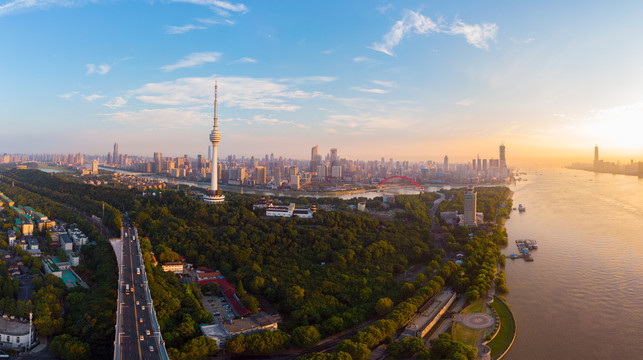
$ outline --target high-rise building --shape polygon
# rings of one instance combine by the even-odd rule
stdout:
[[[448,172],[449,170],[449,160],[447,155],[446,154],[444,158],[443,169],[444,173]]]
[[[119,157],[119,153],[118,144],[116,143],[114,143],[114,147],[113,158],[114,165],[121,165],[118,163],[120,159]]]
[[[499,148],[499,153],[500,167],[501,169],[505,169],[507,167],[506,162],[505,152],[505,148],[504,144],[501,144]]]
[[[330,160],[331,166],[336,165],[337,160],[338,162],[337,149],[335,148],[331,148],[330,151]]]
[[[594,166],[597,167],[599,163],[599,150],[598,145],[595,145],[594,154]]]
[[[299,190],[300,186],[300,176],[297,174],[290,176],[290,180],[289,185],[290,183],[291,190]]]
[[[276,186],[281,186],[281,169],[280,167],[276,167],[274,170],[274,182]]]
[[[266,168],[262,166],[258,166],[257,168],[256,166],[256,173],[255,184],[258,185],[266,185]]]
[[[98,159],[97,161],[96,159],[92,161],[92,174],[98,174]]]
[[[206,193],[203,198],[204,202],[209,203],[214,203],[219,204],[225,202],[225,197],[220,189],[218,189],[218,180],[217,176],[218,170],[218,158],[217,160],[218,152],[218,144],[221,140],[221,136],[218,129],[217,108],[217,84],[215,81],[214,111],[213,124],[213,129],[210,134],[209,138],[212,145],[212,162],[211,185],[210,189]]]
[[[311,171],[315,171],[318,164],[316,163],[318,154],[318,145],[315,145],[311,150],[311,158],[310,169]]]
[[[336,165],[331,167],[331,175],[333,178],[340,179],[342,178],[342,166],[338,165]]]
[[[464,226],[477,226],[476,217],[476,210],[477,194],[473,186],[467,189],[464,195]]]
[[[154,152],[154,172],[159,173],[161,173],[163,168],[162,163],[162,153],[158,152]]]

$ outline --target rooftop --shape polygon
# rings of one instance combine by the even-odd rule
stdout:
[[[0,317],[0,330],[3,334],[20,335],[27,335],[29,332],[29,322],[24,323],[18,320],[12,320],[4,317]]]

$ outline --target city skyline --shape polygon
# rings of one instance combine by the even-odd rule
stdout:
[[[55,1],[5,1],[0,4],[0,32],[10,35],[1,40],[0,74],[5,84],[0,90],[2,127],[9,134],[0,152],[17,153],[103,153],[116,142],[121,154],[205,154],[208,144],[202,134],[210,128],[211,87],[215,80],[226,90],[218,102],[225,116],[218,121],[227,138],[221,156],[273,153],[304,160],[310,147],[318,144],[322,155],[331,148],[339,148],[344,157],[356,159],[394,158],[415,161],[448,157],[452,161],[466,161],[480,149],[493,149],[502,141],[509,147],[512,164],[564,164],[589,158],[587,149],[598,142],[604,158],[613,161],[642,158],[643,146],[638,140],[641,90],[643,50],[630,46],[623,38],[643,34],[636,17],[643,5],[628,1],[617,8],[606,4],[555,3],[511,4],[501,7],[485,4],[429,4],[419,1],[337,4],[202,1],[190,0],[146,3]],[[62,137],[71,137],[74,141],[58,141]]]

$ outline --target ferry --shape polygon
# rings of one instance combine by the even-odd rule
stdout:
[[[520,212],[523,212],[527,209],[521,204],[519,204],[519,208],[518,208]]]

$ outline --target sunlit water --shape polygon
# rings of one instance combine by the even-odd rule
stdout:
[[[507,259],[507,280],[510,291],[507,297],[516,318],[518,334],[513,347],[505,358],[510,360],[525,359],[643,359],[643,180],[633,176],[603,174],[574,170],[561,169],[530,171],[525,177],[529,180],[512,187],[514,191],[514,207],[521,203],[526,207],[526,213],[513,212],[506,224],[510,242],[504,253],[517,252],[514,240],[529,238],[538,240],[539,248],[534,254],[535,262]]]

